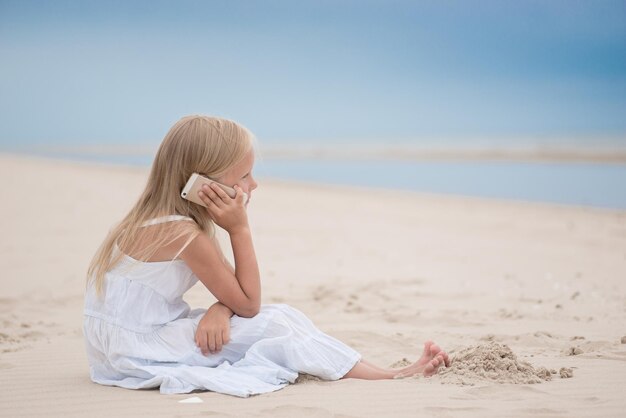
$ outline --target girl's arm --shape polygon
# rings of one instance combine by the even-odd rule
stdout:
[[[223,261],[223,256],[216,241],[204,234],[200,234],[193,239],[180,255],[196,275],[218,300],[240,316],[247,317],[255,316],[260,310],[261,293],[259,271],[246,212],[243,201],[243,190],[235,184],[236,198],[231,198],[220,188],[215,183],[210,186],[204,185],[199,194],[200,199],[206,204],[208,213],[216,224],[226,230],[229,234],[235,261],[235,270],[234,274]]]
[[[199,279],[220,302],[231,309],[236,314],[243,317],[253,317],[259,312],[261,296],[259,271],[251,236],[250,228],[235,229],[229,232],[235,260],[235,267],[234,272],[230,269],[228,263],[224,263],[217,243],[205,234],[201,234],[194,238],[180,255]]]
[[[196,331],[195,340],[204,355],[213,354],[221,351],[223,345],[229,344],[230,338],[230,319],[234,313],[230,308],[218,301],[208,308],[203,318],[199,322]],[[218,242],[214,239],[215,247],[218,251],[223,262],[231,273],[235,275],[235,271],[230,263],[224,256]]]

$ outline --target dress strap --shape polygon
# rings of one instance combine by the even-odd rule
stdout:
[[[158,224],[163,223],[176,221],[183,220],[189,220],[193,221],[193,219],[189,217],[180,215],[169,215],[160,217],[150,219],[141,224],[141,227],[144,227]]]

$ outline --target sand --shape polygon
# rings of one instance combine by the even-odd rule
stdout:
[[[329,186],[263,179],[250,204],[249,213],[264,287],[263,303],[289,303],[306,313],[322,330],[350,344],[372,362],[386,366],[417,358],[425,339],[432,339],[451,352],[458,362],[439,376],[381,381],[343,380],[331,383],[304,376],[297,383],[274,393],[242,399],[209,392],[166,396],[155,390],[136,391],[93,384],[89,379],[81,331],[84,274],[88,261],[110,226],[122,216],[138,196],[146,178],[147,169],[66,162],[0,154],[2,206],[0,248],[2,273],[0,283],[0,416],[126,417],[149,416],[368,417],[461,416],[491,417],[622,416],[626,406],[626,215],[624,211],[337,186]],[[215,299],[198,283],[185,297],[192,307],[207,307]],[[500,349],[506,356],[492,359],[493,375],[485,377],[467,372],[470,363],[479,371],[488,370],[486,360]],[[515,375],[531,366],[542,383],[525,383]],[[191,397],[199,397],[202,403],[179,403]],[[227,236],[220,236],[229,256]]]
[[[438,377],[442,383],[457,383],[463,385],[475,385],[477,381],[487,381],[500,383],[529,384],[540,383],[551,380],[553,374],[557,374],[556,370],[549,370],[544,367],[535,368],[528,362],[520,361],[508,345],[491,342],[465,348],[453,356],[450,366],[441,371]]]

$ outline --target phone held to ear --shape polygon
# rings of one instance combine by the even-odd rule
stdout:
[[[201,175],[197,173],[193,173],[188,180],[181,193],[181,197],[185,199],[200,205],[206,207],[205,203],[199,198],[198,193],[204,184],[215,183],[227,193],[231,198],[235,198],[236,194],[236,190],[228,186],[215,181]],[[244,192],[243,194],[244,204],[246,204],[248,200],[248,195]]]

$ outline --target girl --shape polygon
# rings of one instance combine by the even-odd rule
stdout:
[[[243,203],[243,192],[251,196],[257,185],[252,175],[256,139],[246,128],[230,120],[205,116],[187,116],[176,122],[165,137],[154,160],[145,190],[129,213],[108,235],[96,253],[88,269],[83,328],[91,378],[96,383],[134,389],[159,387],[163,394],[186,393],[196,390],[209,390],[243,397],[277,390],[294,381],[301,372],[327,380],[346,378],[383,379],[435,374],[442,364],[449,365],[448,355],[432,342],[426,342],[421,358],[410,366],[395,370],[380,368],[362,359],[358,352],[334,338],[321,332],[303,313],[285,304],[261,305],[260,277],[246,211],[248,202]],[[190,175],[196,171],[237,190],[236,198],[231,198],[216,185],[206,186],[198,193],[207,208],[182,199],[180,193]],[[199,280],[219,300],[207,309],[190,309],[182,295]],[[229,233],[235,262],[234,268],[225,258],[215,237],[215,224]]]

